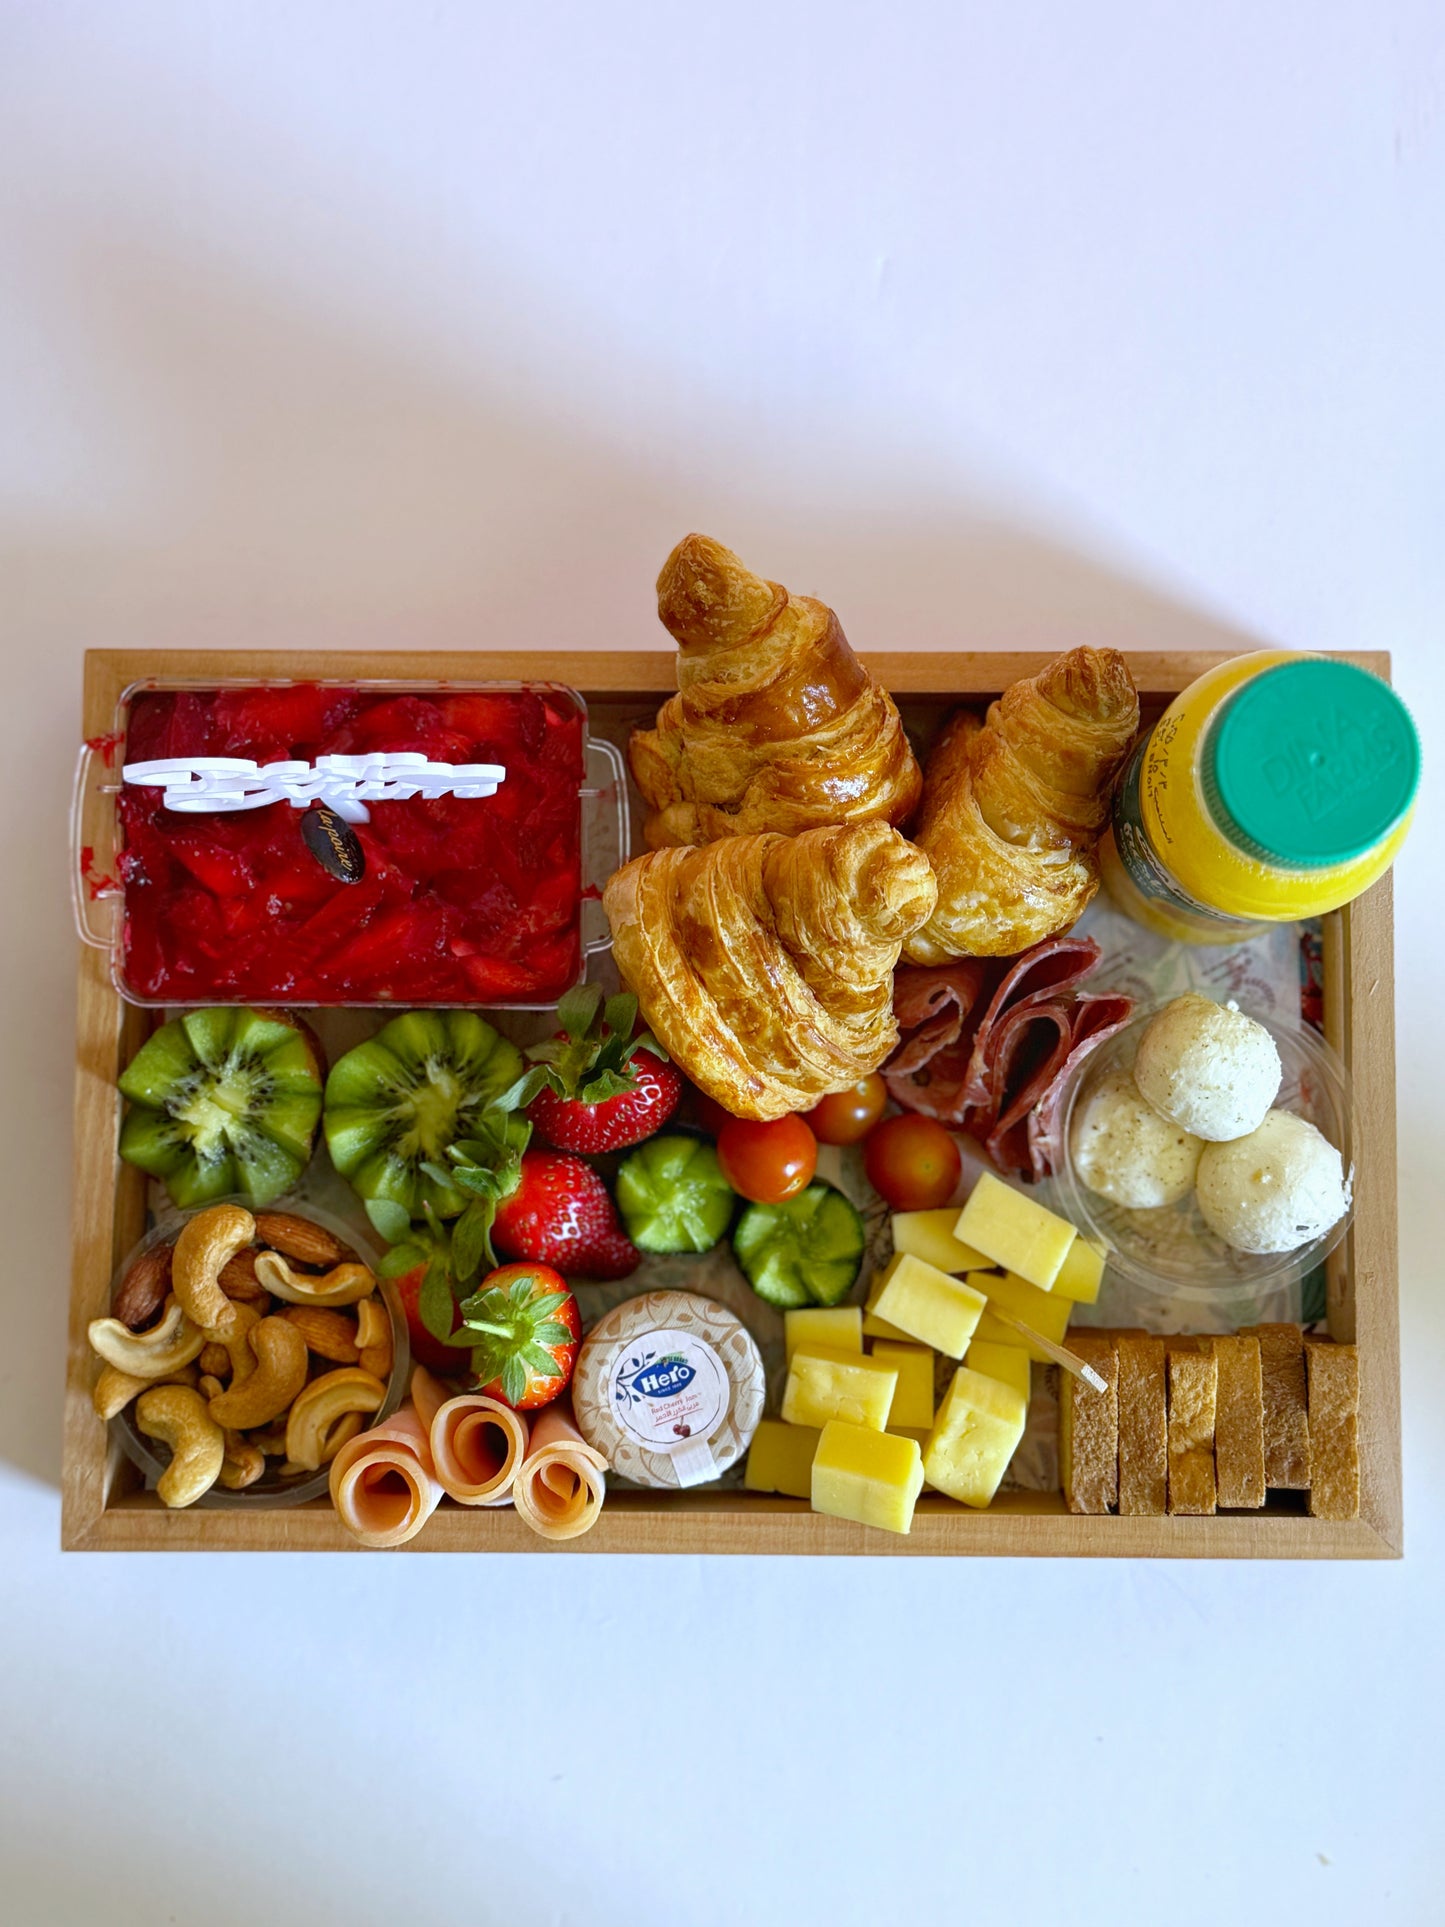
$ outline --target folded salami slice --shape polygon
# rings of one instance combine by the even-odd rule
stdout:
[[[569,1403],[565,1399],[543,1409],[534,1421],[526,1457],[512,1487],[517,1514],[544,1539],[562,1541],[582,1535],[596,1523],[604,1503],[606,1462],[601,1453],[587,1445],[572,1416]]]
[[[391,1547],[405,1543],[420,1531],[443,1497],[443,1488],[435,1477],[426,1428],[409,1402],[381,1425],[347,1442],[331,1462],[329,1480],[331,1497],[339,1517],[361,1544],[371,1547]]]
[[[1013,960],[965,959],[930,969],[901,968],[895,975],[895,1009],[903,1036],[882,1074],[898,1104],[969,1132],[1000,1171],[1040,1178],[1052,1170],[1058,1099],[1075,1064],[1128,1020],[1132,1003],[1126,995],[1080,996],[1077,989],[1100,959],[1100,947],[1088,937],[1066,935],[1047,939]]]

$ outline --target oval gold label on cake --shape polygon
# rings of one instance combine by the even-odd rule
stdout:
[[[350,884],[359,881],[365,874],[366,862],[364,849],[352,826],[333,809],[324,804],[314,803],[301,815],[301,834],[307,848],[325,870],[339,881]]]

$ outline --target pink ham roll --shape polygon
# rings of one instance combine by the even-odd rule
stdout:
[[[415,1409],[407,1403],[387,1422],[348,1441],[332,1460],[329,1477],[331,1497],[339,1517],[362,1545],[377,1548],[399,1546],[418,1534],[443,1497],[443,1488],[435,1476],[427,1433]]]
[[[430,1423],[429,1438],[437,1477],[450,1497],[467,1506],[497,1505],[508,1500],[529,1442],[526,1417],[499,1401],[476,1393],[452,1397],[437,1409]]]
[[[518,1515],[545,1540],[562,1541],[585,1534],[598,1521],[605,1497],[606,1460],[584,1440],[573,1419],[569,1401],[564,1399],[543,1409],[533,1422],[527,1454],[513,1484],[512,1495]]]

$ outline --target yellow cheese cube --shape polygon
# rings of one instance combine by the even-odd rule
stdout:
[[[763,1493],[776,1493],[803,1499],[810,1499],[812,1461],[820,1435],[819,1429],[765,1419],[761,1421],[751,1443],[744,1475],[744,1484],[747,1489]]]
[[[881,1339],[894,1342],[907,1343],[913,1342],[908,1335],[897,1327],[878,1317],[872,1310],[865,1307],[862,1325],[863,1334],[866,1338]]]
[[[786,1358],[789,1363],[800,1345],[820,1346],[833,1350],[862,1353],[862,1309],[855,1305],[828,1308],[811,1308],[786,1312],[784,1316]]]
[[[924,1479],[919,1445],[915,1440],[834,1420],[824,1426],[811,1468],[811,1505],[816,1512],[905,1534],[910,1531],[915,1504]]]
[[[1074,1307],[1072,1301],[1057,1298],[1052,1292],[1044,1292],[1012,1273],[972,1273],[966,1282],[1054,1343],[1062,1343]],[[1023,1346],[1032,1360],[1048,1363],[1048,1355],[984,1308],[974,1336],[987,1342]]]
[[[1031,1371],[1029,1354],[1017,1334],[1012,1344],[980,1339],[976,1333],[967,1353],[967,1363],[971,1370],[1013,1386],[1019,1390],[1027,1403],[1031,1389]]]
[[[874,1344],[872,1356],[896,1367],[898,1380],[887,1424],[889,1431],[905,1431],[915,1428],[927,1431],[934,1422],[934,1359],[932,1351],[916,1345],[880,1342]]]
[[[899,1379],[896,1367],[862,1355],[815,1346],[797,1349],[790,1364],[782,1406],[782,1417],[787,1423],[820,1428],[834,1418],[883,1432]]]
[[[954,1206],[942,1209],[894,1213],[890,1221],[895,1252],[915,1256],[947,1273],[961,1273],[988,1265],[988,1258],[976,1249],[959,1241],[952,1233],[959,1214]]]
[[[950,1497],[977,1509],[989,1505],[1023,1434],[1028,1403],[1017,1387],[961,1366],[953,1380],[924,1451],[924,1471],[929,1482]]]
[[[1045,1291],[1050,1289],[1076,1236],[1075,1227],[987,1172],[981,1174],[954,1227],[954,1237],[983,1251],[989,1259]]]
[[[984,1307],[984,1296],[973,1284],[954,1278],[912,1255],[898,1253],[886,1267],[872,1303],[879,1317],[898,1327],[907,1337],[956,1358],[962,1358]]]
[[[1079,1235],[1069,1249],[1051,1288],[1051,1294],[1078,1303],[1095,1303],[1099,1297],[1107,1256],[1103,1247]]]

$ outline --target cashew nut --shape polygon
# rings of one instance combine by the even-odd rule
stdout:
[[[250,1377],[256,1368],[256,1357],[250,1341],[250,1335],[263,1316],[262,1312],[249,1303],[239,1303],[235,1306],[236,1322],[235,1329],[224,1347],[228,1360],[228,1368],[232,1389]]]
[[[285,1456],[285,1422],[280,1421],[263,1428],[254,1429],[247,1434],[248,1441],[259,1449],[267,1458]]]
[[[375,1276],[368,1267],[358,1262],[343,1262],[321,1276],[295,1273],[284,1258],[272,1251],[261,1251],[256,1258],[256,1278],[272,1295],[294,1305],[333,1307],[352,1304],[368,1296],[376,1287]]]
[[[338,1364],[353,1365],[358,1362],[358,1326],[342,1311],[307,1305],[289,1305],[279,1314],[303,1333],[309,1350],[321,1357]]]
[[[204,1399],[209,1400],[224,1391],[225,1386],[221,1378],[213,1374],[203,1372],[197,1381],[196,1388]]]
[[[139,1394],[157,1383],[191,1385],[196,1381],[195,1366],[188,1365],[158,1381],[125,1372],[112,1365],[105,1365],[98,1377],[92,1395],[92,1403],[98,1417],[107,1422],[119,1414]]]
[[[207,1337],[226,1342],[236,1328],[236,1307],[222,1289],[218,1279],[226,1263],[254,1240],[256,1220],[241,1206],[218,1203],[199,1212],[184,1225],[177,1240],[172,1261],[172,1286],[188,1316],[205,1330]]]
[[[218,1482],[227,1490],[242,1490],[253,1484],[264,1475],[266,1467],[265,1455],[260,1448],[235,1431],[225,1431],[225,1451]]]
[[[205,1333],[192,1323],[175,1296],[170,1297],[160,1322],[143,1332],[133,1332],[116,1318],[96,1319],[88,1327],[89,1344],[105,1362],[132,1376],[153,1382],[168,1375],[197,1359],[206,1342]]]
[[[372,1415],[385,1400],[385,1387],[379,1379],[359,1368],[342,1368],[315,1379],[295,1400],[287,1420],[286,1447],[288,1460],[314,1472],[346,1441],[335,1430],[337,1421],[349,1415]]]
[[[230,1376],[231,1371],[231,1362],[228,1348],[217,1341],[208,1340],[199,1357],[198,1363],[201,1373],[218,1377]]]
[[[256,1362],[251,1374],[211,1400],[209,1410],[214,1423],[237,1431],[267,1424],[286,1410],[306,1383],[309,1356],[302,1334],[278,1315],[257,1321],[247,1334]]]
[[[157,1483],[157,1494],[167,1507],[180,1508],[190,1505],[214,1485],[221,1471],[225,1452],[225,1433],[210,1416],[198,1392],[188,1387],[172,1386],[147,1390],[137,1401],[136,1422],[142,1432],[171,1447],[172,1459]]]
[[[356,1337],[359,1365],[383,1381],[389,1378],[394,1360],[394,1343],[390,1314],[378,1295],[374,1295],[359,1304]]]

